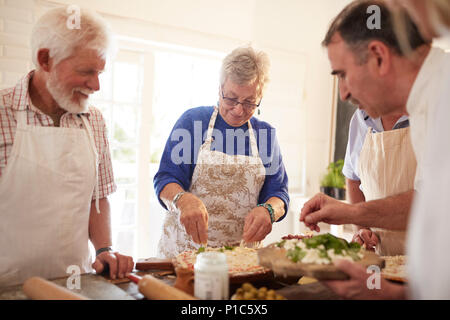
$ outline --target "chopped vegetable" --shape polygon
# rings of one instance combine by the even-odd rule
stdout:
[[[292,249],[288,250],[287,255],[293,262],[297,262],[302,260],[306,254],[307,252],[296,246],[294,249]]]
[[[280,241],[276,245],[281,248],[285,248],[287,251],[287,256],[291,261],[296,262],[314,263],[327,264],[332,263],[333,260],[339,258],[346,258],[355,261],[362,259],[361,246],[357,243],[349,243],[344,239],[336,237],[329,233],[325,234],[319,235],[310,238],[298,239],[292,239]],[[301,261],[304,259],[305,257],[305,261]]]
[[[203,246],[199,248],[197,252],[197,254],[204,252],[205,252],[206,248],[205,250],[205,246],[204,248]]]
[[[283,240],[281,241],[275,245],[279,246],[277,247],[283,247],[286,242],[286,240]]]

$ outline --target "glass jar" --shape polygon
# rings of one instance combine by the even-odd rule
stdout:
[[[205,300],[220,300],[229,299],[229,282],[228,267],[225,254],[220,252],[205,252],[198,254],[194,268],[194,293],[195,297]]]

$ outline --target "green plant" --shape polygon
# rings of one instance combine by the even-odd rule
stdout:
[[[330,163],[327,169],[327,173],[323,178],[321,181],[321,186],[324,187],[345,188],[345,178],[342,172],[344,161],[343,159],[338,160],[338,161]]]

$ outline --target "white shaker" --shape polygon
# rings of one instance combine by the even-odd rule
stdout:
[[[205,300],[222,300],[229,299],[229,282],[228,267],[225,254],[220,252],[205,252],[198,254],[194,268],[194,294],[197,298]]]

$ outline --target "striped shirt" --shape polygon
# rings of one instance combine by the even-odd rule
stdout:
[[[54,125],[52,119],[33,105],[29,96],[28,89],[29,82],[34,72],[32,71],[20,80],[15,87],[0,90],[0,179],[7,165],[13,144],[17,125],[17,112],[27,110],[27,121],[28,125],[49,127]],[[89,107],[88,111],[84,113],[87,117],[93,133],[99,160],[98,174],[99,176],[99,199],[104,198],[116,191],[116,186],[114,180],[112,165],[107,134],[106,124],[100,111],[93,107]],[[80,127],[84,130],[81,122],[76,119],[78,114],[68,113],[63,114],[60,120],[60,127],[69,128],[75,128]],[[95,200],[95,191],[92,199]]]

